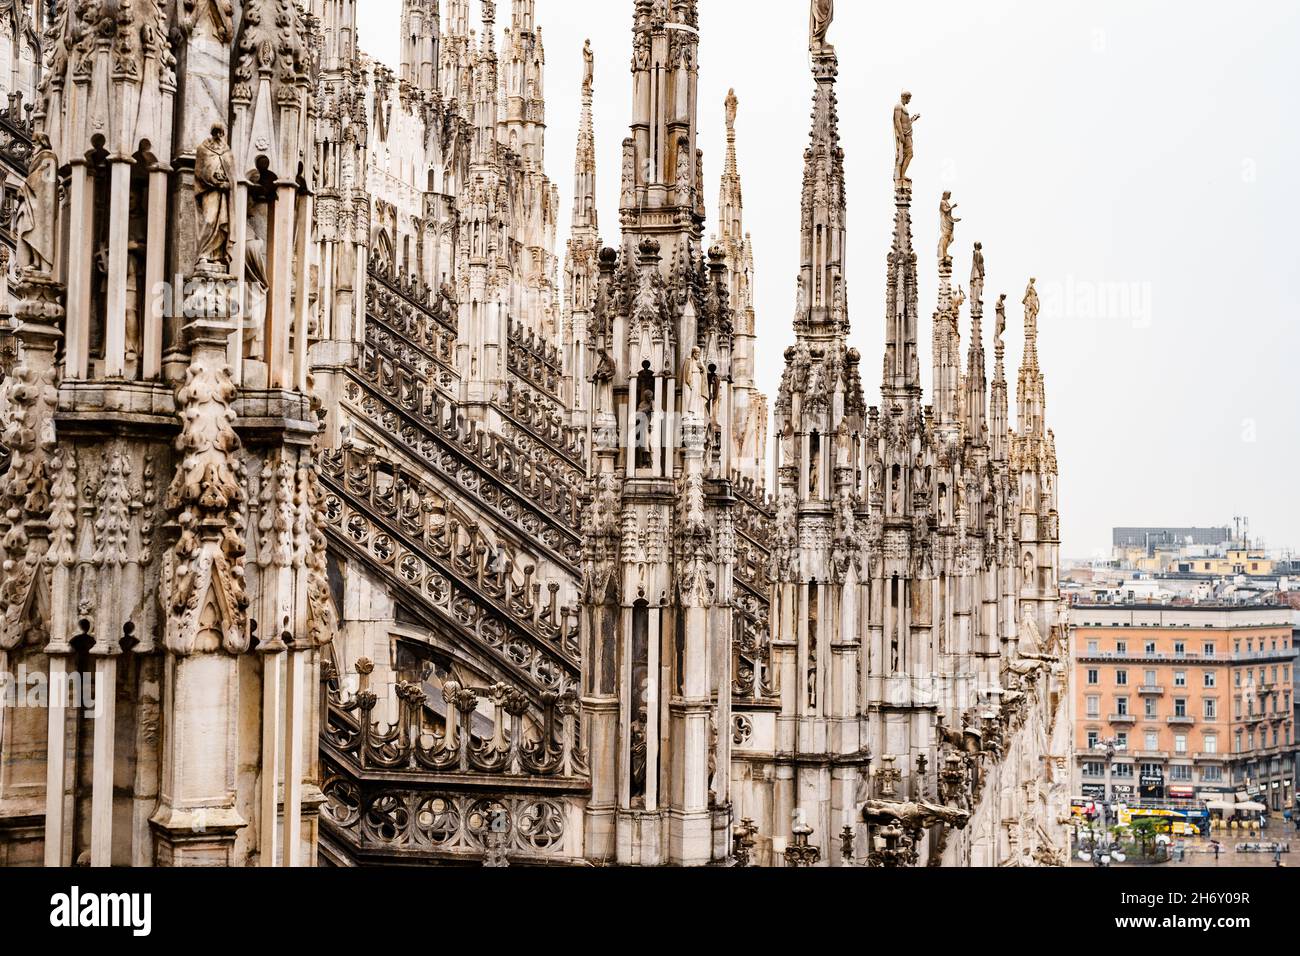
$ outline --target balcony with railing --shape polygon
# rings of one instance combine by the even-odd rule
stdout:
[[[1192,726],[1196,724],[1196,719],[1193,715],[1187,714],[1176,714],[1167,718],[1167,723],[1171,726]]]
[[[328,662],[322,667],[322,759],[323,765],[322,854],[338,863],[475,863],[489,858],[532,865],[566,865],[581,861],[583,813],[590,789],[586,757],[580,746],[578,698],[575,693],[547,694],[538,707],[527,694],[507,684],[475,689],[451,681],[431,693],[428,686],[407,682],[397,685],[398,720],[383,726],[372,718],[379,699],[368,684],[373,665],[361,660],[355,668],[361,685],[354,695],[345,696],[336,669]]]

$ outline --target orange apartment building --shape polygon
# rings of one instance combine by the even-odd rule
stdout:
[[[1131,804],[1195,804],[1215,800],[1258,801],[1279,812],[1293,806],[1296,755],[1293,700],[1296,659],[1290,608],[1270,606],[1171,606],[1132,604],[1076,605],[1070,609],[1071,652],[1075,665],[1075,796]]]

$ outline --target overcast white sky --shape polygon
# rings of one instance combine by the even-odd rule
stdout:
[[[1112,525],[1227,524],[1241,514],[1270,547],[1300,546],[1300,404],[1296,382],[1300,355],[1297,171],[1300,167],[1300,4],[1270,0],[1208,2],[985,0],[910,0],[894,3],[840,0],[831,37],[841,56],[840,111],[850,202],[849,287],[854,343],[862,352],[869,402],[877,401],[886,261],[892,229],[892,107],[905,87],[922,117],[916,135],[914,227],[922,268],[922,349],[928,389],[929,322],[937,284],[933,262],[940,193],[951,188],[963,219],[954,248],[958,275],[967,276],[972,242],[985,243],[990,299],[1003,290],[1018,304],[1029,276],[1037,276],[1043,300],[1041,356],[1060,459],[1064,553],[1073,558],[1108,552]],[[748,229],[755,243],[760,386],[775,395],[791,330],[798,265],[800,181],[811,104],[806,0],[701,0],[701,118],[712,233],[724,145],[723,97],[733,85],[741,101],[738,130]],[[583,39],[590,37],[597,55],[596,104],[601,218],[607,244],[616,240],[620,143],[629,123],[632,0],[536,0],[548,58],[548,170],[570,208]],[[366,52],[397,65],[400,0],[367,0],[359,37]],[[1007,336],[1012,388],[1021,349],[1018,307]],[[498,23],[508,25],[510,2],[499,3]]]

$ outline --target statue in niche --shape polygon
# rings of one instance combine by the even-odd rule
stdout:
[[[145,239],[147,234],[147,209],[146,192],[142,189],[132,189],[129,202],[129,215],[126,293],[125,359],[128,378],[135,378],[139,371],[143,337],[141,299],[141,279],[146,251]]]
[[[651,447],[653,442],[651,431],[655,415],[654,391],[650,388],[642,388],[637,409],[637,468],[642,469],[653,467],[653,457]]]
[[[720,403],[720,391],[721,381],[716,364],[709,364],[707,374],[707,404],[708,418],[715,427],[718,422],[718,415]]]
[[[635,145],[633,140],[629,139],[624,141],[621,206],[630,207],[635,204],[636,193],[635,170]]]
[[[247,224],[244,271],[246,294],[243,322],[244,357],[252,359],[264,359],[264,338],[269,290],[268,234],[271,203],[255,193],[250,196]],[[269,189],[270,183],[263,183],[268,177],[269,159],[259,156],[252,178],[256,184],[266,185]]]
[[[952,196],[951,191],[944,191],[940,207],[940,227],[939,258],[942,263],[950,261],[949,249],[954,239],[955,225],[963,221],[954,214],[959,205],[951,202]]]
[[[615,363],[604,347],[597,349],[598,362],[592,378],[593,382],[600,384],[612,382],[616,373]]]
[[[223,273],[230,265],[230,192],[234,180],[233,157],[226,139],[226,127],[220,122],[212,126],[209,138],[198,146],[195,159],[195,198],[197,217],[196,272]]]
[[[812,0],[810,20],[810,49],[815,52],[824,50],[828,47],[827,36],[834,17],[834,0]]]
[[[682,391],[682,416],[703,417],[705,409],[705,396],[704,392],[706,377],[705,369],[701,361],[701,350],[696,346],[684,364],[679,377]]]
[[[896,158],[895,179],[897,186],[910,185],[911,181],[906,175],[913,157],[913,124],[921,119],[921,115],[910,115],[909,107],[913,94],[904,90],[899,104],[895,107],[894,122],[896,141]]]
[[[19,272],[28,269],[41,273],[52,273],[54,268],[54,241],[53,228],[54,214],[58,201],[58,160],[45,133],[38,132],[33,135],[34,153],[29,163],[29,174],[20,186],[21,201],[18,205],[15,230],[18,240],[17,265]]]
[[[883,495],[883,463],[877,458],[872,460],[869,470],[868,483],[868,489],[869,501],[874,509],[878,495]]]
[[[820,433],[814,432],[809,436],[808,491],[809,498],[816,499],[820,497],[820,477],[822,462],[822,439]]]

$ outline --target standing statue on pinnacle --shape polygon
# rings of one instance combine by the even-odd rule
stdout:
[[[949,250],[954,238],[956,224],[963,221],[953,215],[958,205],[951,202],[952,193],[948,191],[943,194],[940,210],[940,227],[939,260],[946,263],[951,261]]]
[[[908,108],[913,95],[905,90],[901,96],[901,100],[894,110],[894,124],[896,140],[896,160],[895,181],[897,186],[910,185],[911,181],[906,175],[913,157],[913,124],[921,119],[921,115],[911,115]]]
[[[584,94],[591,94],[594,86],[594,53],[592,48],[590,38],[585,41],[583,52],[584,62],[584,75],[582,87]]]
[[[810,33],[810,49],[815,53],[829,49],[827,35],[834,16],[834,0],[811,0]]]
[[[1036,289],[1036,279],[1031,278],[1023,301],[1025,309],[1025,315],[1026,325],[1031,325],[1036,323],[1040,309],[1040,301]]]

